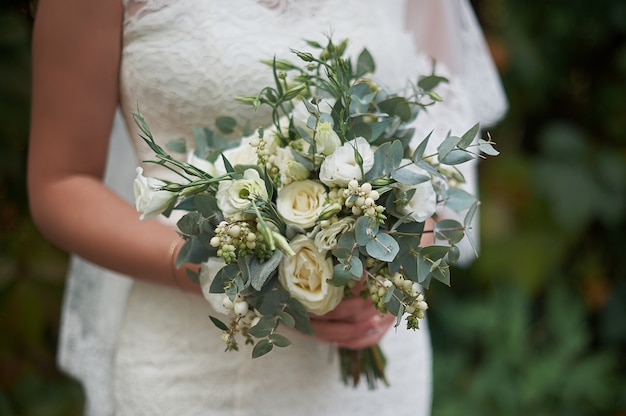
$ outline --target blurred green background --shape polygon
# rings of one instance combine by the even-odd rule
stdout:
[[[481,0],[473,2],[486,32],[511,103],[507,118],[490,130],[502,155],[481,164],[482,232],[482,257],[467,269],[454,269],[452,290],[434,285],[429,292],[430,324],[435,354],[434,415],[626,415],[626,3],[622,0],[571,1]],[[67,257],[44,241],[32,224],[28,212],[24,176],[28,129],[31,18],[25,2],[3,0],[0,10],[0,415],[80,415],[83,399],[80,386],[57,371],[54,358]]]

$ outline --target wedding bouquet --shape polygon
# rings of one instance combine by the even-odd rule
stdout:
[[[140,111],[133,115],[144,139],[156,155],[153,161],[177,173],[179,181],[144,177],[140,168],[135,182],[136,204],[143,218],[162,214],[169,215],[173,209],[187,211],[177,224],[184,243],[177,258],[177,266],[187,263],[202,264],[199,274],[189,273],[206,294],[221,294],[223,309],[230,314],[229,319],[210,317],[221,331],[227,350],[237,350],[241,339],[252,345],[253,359],[291,342],[278,332],[281,324],[312,335],[309,313],[323,315],[334,309],[345,296],[354,296],[354,287],[382,313],[396,316],[396,327],[404,321],[408,329],[416,330],[428,306],[421,291],[434,279],[450,285],[449,265],[459,259],[458,243],[465,238],[479,201],[459,186],[465,181],[457,166],[483,154],[497,155],[491,141],[477,138],[478,124],[460,136],[448,135],[431,155],[426,153],[430,134],[412,149],[413,123],[419,112],[441,100],[434,88],[448,80],[433,73],[416,79],[403,94],[391,92],[374,79],[375,63],[368,50],[362,50],[355,62],[344,56],[347,41],[336,44],[329,38],[327,45],[307,42],[316,53],[293,51],[300,63],[275,59],[267,61],[276,82],[254,95],[236,98],[256,109],[262,106],[271,108],[272,124],[233,139],[237,122],[228,116],[216,119],[216,129],[195,129],[195,149],[184,163],[156,143]],[[363,373],[371,389],[380,380],[387,382],[384,373],[385,358],[377,345],[357,352],[340,347],[342,380],[357,383]],[[441,206],[465,214],[462,222],[437,216]],[[436,244],[419,245],[425,233],[434,233]],[[168,144],[169,151],[186,152],[181,141]]]

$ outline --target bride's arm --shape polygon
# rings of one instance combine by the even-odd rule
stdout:
[[[155,221],[140,221],[135,209],[103,185],[102,179],[112,122],[118,99],[118,71],[120,62],[123,9],[121,1],[83,0],[40,0],[33,35],[33,84],[28,179],[31,212],[34,220],[45,236],[60,247],[105,267],[136,277],[176,286],[172,264],[172,257],[178,238],[174,230]],[[178,274],[180,284],[194,290],[199,290],[185,276],[182,269]]]

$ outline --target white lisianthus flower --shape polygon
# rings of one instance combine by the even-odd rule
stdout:
[[[325,159],[321,165],[319,175],[320,180],[329,187],[346,187],[350,180],[355,179],[359,181],[363,180],[360,167],[355,156],[355,150],[359,155],[362,160],[363,174],[367,173],[374,165],[374,152],[367,140],[361,137],[360,137],[345,143]]]
[[[257,165],[258,159],[256,143],[259,142],[258,134],[254,133],[253,135],[243,138],[239,146],[225,150],[222,153],[230,163],[232,166],[239,165]],[[275,145],[274,134],[266,131],[264,135],[264,139],[266,143],[265,148],[266,152],[272,152]],[[222,175],[226,173],[224,162],[221,156],[215,160],[215,167],[217,175]]]
[[[331,123],[325,121],[318,124],[315,138],[316,148],[317,153],[320,153],[328,156],[335,152],[336,149],[341,146],[341,141],[339,137],[336,132],[335,132]]]
[[[336,248],[339,240],[345,233],[353,230],[356,220],[354,217],[345,217],[332,223],[328,226],[321,229],[315,236],[315,245],[321,250],[331,250]]]
[[[302,164],[296,161],[291,149],[288,147],[286,148],[278,147],[270,158],[270,163],[280,171],[280,180],[282,187],[296,181],[301,181],[307,179],[311,172]]]
[[[141,214],[139,219],[143,220],[155,217],[163,213],[177,197],[177,193],[160,189],[167,183],[157,179],[143,176],[143,169],[140,167],[136,168],[137,175],[133,185],[136,210]]]
[[[257,170],[253,169],[246,169],[242,179],[220,181],[216,195],[217,203],[225,218],[230,218],[241,212],[250,206],[252,200],[256,198],[260,199],[267,200],[268,196],[264,181],[260,176]]]
[[[415,189],[415,193],[411,199],[406,205],[399,207],[399,211],[404,215],[409,215],[415,222],[423,222],[434,214],[436,209],[436,194],[431,181],[426,181],[414,186],[410,186],[397,184],[398,188],[407,191],[411,189]],[[407,165],[403,169],[409,169],[415,173],[431,177],[428,172],[418,167],[407,159],[403,159],[401,166]]]
[[[231,311],[224,306],[223,299],[225,295],[221,293],[210,293],[210,288],[219,270],[221,270],[225,265],[224,260],[220,257],[210,257],[207,262],[201,264],[199,276],[199,281],[203,295],[208,302],[216,311],[228,316]]]
[[[331,285],[326,281],[332,278],[333,272],[332,260],[326,257],[326,251],[321,251],[317,248],[312,240],[304,236],[299,236],[289,244],[296,254],[284,257],[279,267],[278,279],[282,286],[311,313],[322,315],[334,309],[343,297],[344,288]]]
[[[320,182],[309,180],[295,182],[283,187],[279,190],[276,202],[276,207],[278,212],[282,216],[286,223],[296,225],[306,229],[314,226],[325,203],[327,195],[325,187]]]
[[[212,176],[217,176],[217,171],[215,165],[207,160],[196,156],[193,150],[188,153],[187,159],[187,163],[207,173]]]

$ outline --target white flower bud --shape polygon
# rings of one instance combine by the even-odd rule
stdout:
[[[372,190],[372,185],[368,182],[366,182],[361,185],[360,190],[366,195],[368,195]]]

